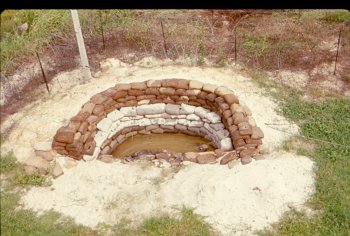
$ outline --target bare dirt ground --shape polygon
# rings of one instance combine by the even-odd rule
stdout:
[[[177,214],[182,205],[194,208],[196,213],[206,216],[206,221],[224,235],[248,235],[253,234],[254,230],[262,229],[278,221],[282,214],[291,208],[304,209],[304,204],[314,191],[313,162],[306,157],[280,151],[280,144],[292,134],[298,133],[298,127],[276,113],[277,106],[273,99],[263,94],[261,89],[248,78],[241,75],[238,67],[228,66],[224,68],[196,67],[188,66],[193,62],[183,59],[175,61],[167,60],[162,61],[152,58],[145,58],[131,65],[115,59],[108,59],[101,63],[102,72],[89,82],[83,81],[79,70],[61,73],[51,80],[51,94],[45,94],[38,100],[26,106],[18,112],[8,116],[1,125],[1,132],[12,126],[12,130],[2,148],[2,152],[13,151],[18,160],[22,162],[34,153],[33,146],[38,142],[51,140],[58,128],[65,124],[67,120],[78,112],[83,104],[93,95],[118,83],[140,81],[151,79],[179,78],[199,80],[203,82],[226,86],[234,91],[241,101],[251,108],[254,118],[265,134],[264,143],[266,151],[266,160],[258,161],[244,166],[239,164],[230,170],[227,166],[213,165],[200,165],[188,163],[175,175],[166,168],[158,168],[149,163],[136,163],[128,165],[119,163],[107,164],[96,160],[89,162],[74,162],[65,157],[59,157],[58,160],[64,168],[64,175],[52,181],[52,187],[35,187],[26,192],[21,200],[24,206],[39,211],[54,210],[74,218],[77,223],[95,227],[100,223],[116,224],[123,219],[129,219],[132,226],[138,224],[145,218],[162,213]],[[274,124],[289,133],[280,132],[267,124]],[[43,91],[43,87],[37,89]]]

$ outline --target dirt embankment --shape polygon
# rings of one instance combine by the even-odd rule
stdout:
[[[61,73],[52,80],[50,95],[46,94],[39,100],[25,107],[19,112],[8,117],[1,128],[5,129],[15,123],[15,127],[2,147],[2,153],[12,150],[19,161],[24,161],[29,155],[33,155],[33,145],[38,142],[51,140],[58,128],[65,124],[67,120],[78,112],[83,104],[93,95],[119,83],[128,83],[151,79],[180,78],[199,80],[203,82],[225,86],[234,91],[241,101],[251,108],[254,119],[265,135],[264,144],[266,149],[265,160],[255,161],[248,166],[239,164],[232,169],[218,164],[210,165],[202,165],[186,163],[175,176],[167,167],[157,168],[151,163],[136,162],[132,164],[123,164],[119,162],[108,164],[97,160],[89,162],[75,162],[63,156],[57,158],[63,169],[64,175],[53,180],[53,186],[33,188],[22,197],[22,202],[26,207],[41,211],[52,209],[74,218],[76,222],[93,227],[100,223],[115,224],[126,218],[130,220],[131,225],[137,225],[145,218],[161,213],[167,213],[177,216],[177,209],[184,205],[195,209],[196,213],[206,216],[205,220],[224,235],[251,235],[253,231],[268,227],[279,219],[283,213],[293,207],[301,209],[314,190],[313,162],[305,157],[280,151],[279,147],[282,142],[289,137],[289,133],[298,133],[298,127],[276,113],[277,105],[272,99],[263,95],[262,90],[248,78],[241,75],[238,68],[234,66],[223,68],[203,68],[173,65],[182,61],[161,61],[154,58],[146,58],[132,65],[123,63],[116,59],[110,59],[102,62],[103,71],[98,77],[87,82],[83,81],[79,70]],[[279,129],[287,129],[288,133],[281,132],[266,124],[279,123]]]

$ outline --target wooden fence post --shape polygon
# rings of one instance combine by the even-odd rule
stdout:
[[[163,40],[163,44],[166,56],[168,57],[168,53],[165,37],[163,25],[163,22],[161,21],[160,20],[161,25]]]
[[[90,69],[87,55],[84,43],[83,35],[82,35],[80,23],[78,14],[77,10],[71,10],[71,12],[74,28],[77,40],[79,50],[82,66],[85,79],[87,80],[91,79],[91,73]]]
[[[332,74],[335,75],[336,73],[336,68],[339,52],[339,48],[341,36],[341,32],[342,28],[340,28],[339,33],[338,40],[337,51],[335,61],[334,73]]]

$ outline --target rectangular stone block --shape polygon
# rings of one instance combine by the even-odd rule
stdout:
[[[101,116],[105,113],[104,108],[104,106],[100,104],[99,104],[95,106],[92,113],[93,114],[97,116]]]
[[[128,132],[125,136],[125,137],[129,137],[134,136],[139,133],[136,131],[130,131],[132,132]]]
[[[124,107],[136,106],[137,105],[137,101],[135,100],[130,100],[132,101],[127,101],[124,103]]]
[[[150,87],[155,88],[160,88],[162,85],[162,81],[160,80],[148,80],[146,83],[147,87],[152,88]]]
[[[202,90],[203,90],[210,93],[215,93],[215,91],[217,88],[218,87],[212,84],[204,84]]]
[[[224,95],[233,94],[233,92],[229,89],[227,87],[222,86],[218,87],[215,91],[215,93],[219,96],[223,97]]]
[[[207,96],[207,100],[211,101],[209,102],[214,102],[216,98],[216,95],[213,93],[209,93]]]
[[[140,96],[145,94],[143,90],[130,89],[129,91],[128,89],[128,95],[131,96]],[[135,98],[136,100],[136,97]]]
[[[91,114],[95,106],[95,104],[90,102],[86,102],[88,103],[85,103],[82,107],[81,111],[85,112],[89,112],[87,113]]]
[[[259,127],[254,126],[253,128],[252,126],[252,134],[251,138],[254,139],[260,139],[264,137],[264,135],[262,131]]]
[[[189,101],[188,104],[194,106],[199,107],[202,105],[200,103],[193,101]]]
[[[90,98],[91,103],[93,103],[97,105],[98,104],[103,104],[109,97],[106,96],[101,93],[97,93],[99,94],[96,94]]]
[[[113,88],[118,91],[127,90],[131,89],[131,85],[128,83],[122,83],[118,84]]]
[[[234,124],[237,125],[240,123],[245,122],[243,121],[248,121],[247,116],[246,118],[242,112],[237,112],[233,114],[232,117],[234,121]]]
[[[119,100],[118,99],[126,97],[128,95],[127,91],[117,91],[113,96],[112,94],[112,98],[115,100]]]
[[[134,82],[130,84],[132,90],[133,89],[139,90],[143,90],[147,89],[147,87],[146,82]]]
[[[197,136],[197,133],[189,130],[181,130],[181,133],[183,133],[190,136]]]
[[[161,95],[174,95],[175,93],[175,89],[173,88],[169,88],[161,87],[159,90]],[[158,96],[157,98],[159,98]]]
[[[162,87],[166,87],[177,88],[178,82],[178,80],[176,79],[163,79],[162,82]]]
[[[204,85],[202,82],[195,80],[191,80],[189,83],[189,89],[195,89],[202,90],[202,89]]]
[[[150,126],[146,126],[145,129],[147,131],[151,131],[151,130],[159,128],[159,125],[148,125]]]
[[[186,94],[186,90],[184,89],[176,89],[175,91],[175,95],[181,96],[185,96]]]
[[[117,92],[114,88],[110,88],[106,90],[101,93],[102,94],[105,96],[110,97],[111,97]]]
[[[243,122],[238,124],[239,131],[241,135],[251,135],[253,132],[251,125],[247,122]]]
[[[84,145],[83,152],[83,154],[90,155],[92,155],[93,154],[96,147],[96,145],[95,141],[91,138],[89,138]]]
[[[141,116],[148,115],[152,115],[161,114],[165,112],[166,110],[166,105],[163,103],[159,103],[157,104],[153,104],[141,105],[136,108],[136,111],[138,115],[143,115]]]
[[[178,105],[170,104],[166,104],[165,108],[165,112],[170,115],[179,115],[180,113],[180,106]]]
[[[219,106],[222,111],[230,110],[231,113],[230,107],[227,103],[223,102],[225,103],[220,103]]]
[[[184,79],[177,79],[177,88],[180,89],[189,89],[189,81]]]
[[[176,128],[174,129],[181,130],[182,131],[187,130],[187,126],[178,124],[177,123],[174,127]]]
[[[225,110],[222,115],[225,120],[226,120],[232,116],[231,110]]]
[[[70,121],[66,127],[68,129],[69,129],[73,131],[77,131],[79,129],[81,122],[79,121]]]
[[[151,132],[156,134],[160,134],[164,133],[164,130],[161,128],[158,128],[151,130]]]
[[[186,90],[186,94],[185,95],[187,96],[191,99],[197,99],[197,95],[202,91],[200,90]],[[194,97],[189,97],[191,96],[192,96]]]
[[[233,144],[236,150],[238,150],[239,147],[244,147],[246,144],[243,139],[236,139],[238,140],[233,140]]]
[[[159,95],[160,93],[159,94],[159,89],[157,88],[152,87],[150,88],[145,89],[145,94],[148,95]]]
[[[232,93],[231,94],[227,94],[223,96],[223,97],[228,104],[230,105],[235,104],[239,104],[239,101],[237,97]]]
[[[57,142],[66,143],[68,144],[73,142],[74,140],[75,131],[70,130],[65,128],[60,128],[57,132],[54,138]]]
[[[179,101],[180,97],[180,96],[175,95],[171,95],[170,98],[170,99],[174,101],[174,102]]]
[[[107,110],[114,107],[117,102],[111,98],[108,98],[103,104],[105,108],[105,110]]]
[[[202,99],[198,99],[200,98],[196,99],[196,103],[197,102],[201,104],[201,106],[205,106],[207,104],[206,101],[207,100]]]
[[[88,116],[89,118],[90,114],[89,112],[80,111],[77,115],[71,118],[70,121],[77,121],[82,122],[86,120]]]
[[[252,144],[261,145],[262,144],[262,140],[260,139],[255,139],[247,138],[249,139],[245,139],[245,142],[248,144]]]

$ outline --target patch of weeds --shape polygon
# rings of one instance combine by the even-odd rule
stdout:
[[[200,40],[198,44],[198,56],[197,65],[200,66],[204,65],[204,61],[205,49],[203,40]]]
[[[126,219],[122,219],[118,224],[114,225],[108,225],[102,224],[98,226],[103,230],[103,234],[108,232],[115,236],[167,236],[171,235],[192,236],[214,236],[218,235],[209,224],[204,221],[204,217],[194,213],[193,210],[185,207],[181,208],[183,209],[179,209],[182,217],[176,218],[172,217],[168,215],[164,214],[157,217],[152,217],[144,220],[142,224],[136,227],[130,227],[130,221]]]
[[[252,81],[265,90],[266,94],[274,96],[274,97],[277,96],[277,90],[278,85],[275,81],[268,79],[268,75],[263,71],[259,70],[250,69],[245,71],[253,80]]]
[[[114,225],[110,225],[103,223],[98,225],[99,232],[100,232],[104,235],[113,235],[117,236],[132,235],[132,229],[130,229],[129,224],[132,222],[128,219],[124,218],[122,218],[118,224]]]
[[[18,193],[7,193],[1,192],[1,235],[71,235],[97,235],[97,232],[83,226],[75,224],[73,219],[65,217],[61,217],[61,215],[57,213],[53,212],[48,212],[41,215],[37,217],[36,213],[30,210],[18,209],[18,204],[20,197]]]
[[[152,218],[145,220],[143,224],[138,228],[136,232],[140,232],[135,235],[150,235],[154,236],[163,235],[185,235],[190,236],[199,235],[203,236],[208,235],[215,235],[214,231],[211,228],[208,224],[206,224],[203,217],[194,213],[192,209],[190,209],[183,207],[181,210],[181,219],[174,219],[169,216],[165,216]]]
[[[1,15],[1,25],[7,25],[3,32],[3,27],[1,27],[1,38],[0,42],[1,50],[0,54],[1,70],[5,73],[11,73],[20,57],[32,55],[37,51],[41,51],[55,37],[64,35],[64,34],[71,30],[71,21],[70,12],[67,10],[12,10],[8,11],[4,11]],[[24,23],[28,23],[28,30],[24,33],[18,35],[17,28],[19,25]]]
[[[300,13],[301,13],[299,17],[297,17],[298,23],[303,23],[312,21],[316,20],[321,17],[322,13],[322,11],[312,10],[301,10]]]
[[[267,39],[266,37],[260,37],[250,36],[246,38],[243,44],[243,46],[247,52],[251,55],[253,55],[255,60],[257,60],[262,57],[266,55],[268,52],[268,48],[270,47],[270,43]]]
[[[17,183],[21,185],[26,185],[43,186],[50,186],[51,184],[52,183],[46,180],[48,179],[44,176],[39,174],[33,174],[29,175],[25,174],[20,174],[16,176],[16,183]]]
[[[125,40],[128,41],[136,41],[136,37],[132,34],[128,32],[128,33],[125,34],[127,35],[124,35]]]
[[[295,152],[299,155],[310,156],[314,150],[314,143],[313,143],[308,140],[303,139],[302,137],[292,137],[288,139],[283,141],[281,145],[281,149],[288,152]]]
[[[342,80],[350,82],[350,74],[348,75],[344,75],[342,78]]]
[[[200,38],[198,42],[198,54],[197,65],[200,66],[204,65],[205,61],[204,62],[205,54],[205,42],[204,25],[201,25],[198,30],[199,30],[200,34]]]
[[[319,87],[313,87],[313,86],[309,88],[307,92],[311,97],[316,98],[335,97],[339,97],[337,91],[331,88],[330,88],[326,90]]]
[[[17,161],[12,152],[1,157],[0,162],[0,173],[5,175],[6,182],[4,182],[4,188],[9,191],[14,189],[19,186],[28,186],[32,185],[37,186],[47,186],[51,185],[51,181],[48,180],[45,176],[38,174],[33,174],[29,175],[24,172],[23,165]]]
[[[350,21],[350,11],[346,10],[327,10],[326,12],[325,10],[323,17],[322,16],[321,20],[328,23],[341,23],[346,21]]]
[[[187,236],[194,235],[215,235],[213,231],[209,225],[204,222],[204,217],[198,215],[194,213],[192,209],[190,209],[183,207],[181,211],[181,220],[174,219],[168,216],[166,216],[155,218],[151,218],[147,220],[143,223],[139,229],[144,233],[140,235],[189,235]]]
[[[13,170],[18,168],[18,164],[15,157],[14,158],[13,153],[10,153],[0,158],[0,173],[3,174],[7,173]]]

